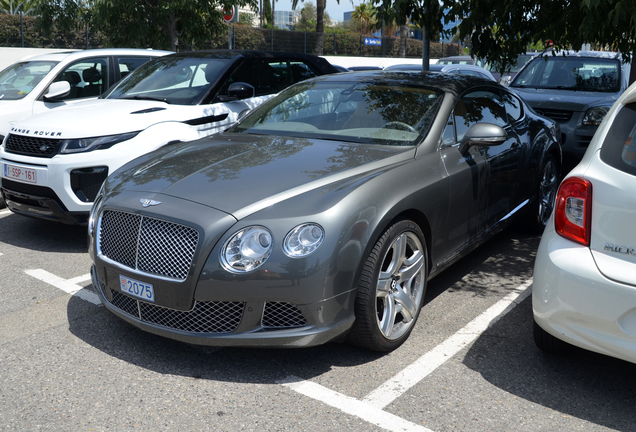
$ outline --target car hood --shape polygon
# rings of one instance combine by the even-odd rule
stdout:
[[[560,109],[574,111],[583,111],[592,106],[611,106],[619,97],[621,93],[607,93],[551,89],[539,89],[531,88],[509,87],[514,91],[532,107],[539,109]]]
[[[217,115],[228,111],[217,105],[196,106],[170,105],[162,102],[135,100],[108,99],[97,99],[63,107],[29,117],[13,124],[11,131],[24,135],[31,136],[63,138],[78,138],[102,136],[143,130],[154,124],[169,121],[185,122],[207,116]]]
[[[277,137],[227,133],[192,142],[177,144],[142,157],[126,165],[109,177],[107,184],[108,194],[115,194],[125,191],[139,191],[144,193],[169,195],[192,201],[226,212],[240,219],[261,209],[313,189],[358,176],[362,176],[414,158],[415,147],[380,146],[311,139]]]

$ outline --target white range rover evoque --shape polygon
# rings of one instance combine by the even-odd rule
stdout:
[[[243,114],[290,85],[311,77],[338,72],[323,58],[302,54],[230,50],[218,50],[173,54],[153,60],[138,68],[98,99],[36,115],[13,124],[0,147],[0,164],[1,192],[8,208],[18,214],[72,224],[86,224],[94,199],[107,176],[125,163],[167,144],[195,140],[226,129]]]

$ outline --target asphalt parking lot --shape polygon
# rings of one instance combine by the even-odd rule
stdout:
[[[387,355],[363,351],[348,345],[333,343],[314,348],[295,350],[213,348],[187,345],[144,333],[120,321],[100,306],[91,290],[85,229],[27,219],[0,209],[0,383],[0,430],[101,431],[105,430],[240,431],[574,431],[635,430],[636,365],[576,349],[569,357],[550,357],[535,349],[532,336],[530,293],[534,255],[540,239],[514,229],[508,229],[429,283],[424,309],[412,335],[402,347]]]

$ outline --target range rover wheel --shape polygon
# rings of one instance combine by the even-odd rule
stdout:
[[[417,224],[408,220],[403,220],[396,223],[386,230],[377,242],[368,257],[358,284],[355,306],[356,319],[348,337],[349,341],[360,347],[376,351],[387,352],[396,349],[408,338],[416,322],[421,309],[426,288],[427,270],[427,252],[425,239],[421,230]]]

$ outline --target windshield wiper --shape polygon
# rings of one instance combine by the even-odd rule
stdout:
[[[134,95],[136,96],[123,97],[119,99],[134,100],[146,100],[162,102],[169,104],[171,103],[169,102],[168,102],[166,98],[160,98],[149,96],[144,96]]]

